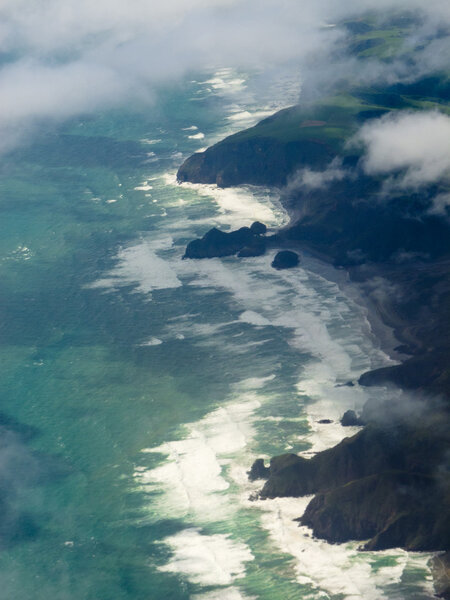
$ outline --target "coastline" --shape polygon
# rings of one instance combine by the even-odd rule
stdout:
[[[253,508],[253,519],[259,523],[260,517],[257,507],[260,506],[263,512],[261,515],[264,525],[269,526],[275,523],[281,526],[288,525],[292,533],[293,549],[295,545],[295,540],[300,531],[295,521],[288,516],[292,514],[293,518],[299,517],[301,501],[295,500],[288,502],[281,501],[254,503],[250,504],[248,500],[249,490],[256,491],[257,486],[249,484],[247,480],[246,471],[254,458],[251,435],[245,435],[247,421],[253,418],[250,412],[240,410],[235,419],[237,425],[232,427],[244,434],[245,441],[238,443],[251,451],[245,456],[238,456],[234,463],[228,466],[230,458],[220,455],[234,450],[234,439],[226,434],[230,428],[230,409],[235,409],[227,404],[221,405],[219,411],[207,414],[204,419],[188,424],[189,432],[197,431],[202,435],[189,433],[184,439],[170,441],[163,447],[143,450],[143,456],[151,458],[155,452],[167,453],[167,464],[148,470],[140,466],[135,475],[136,482],[151,490],[153,486],[163,486],[168,478],[167,492],[161,498],[162,502],[157,506],[158,519],[162,515],[183,518],[189,513],[191,520],[195,520],[195,524],[201,527],[210,515],[210,520],[214,521],[222,511],[228,520],[228,507],[226,502],[214,504],[214,497],[218,501],[222,496],[223,490],[219,489],[225,485],[218,477],[211,477],[210,470],[202,465],[203,480],[199,482],[195,474],[196,468],[189,469],[189,461],[195,455],[195,462],[206,447],[209,455],[211,444],[218,459],[219,465],[224,465],[224,472],[228,467],[232,486],[236,483],[237,492],[245,508]],[[360,581],[370,574],[370,562],[381,560],[384,555],[390,560],[399,562],[399,566],[391,569],[393,579],[395,571],[399,573],[405,564],[406,571],[412,568],[411,562],[407,562],[407,553],[402,551],[394,551],[375,557],[370,553],[360,560],[356,544],[337,547],[313,540],[309,532],[305,530],[305,534],[302,538],[302,547],[305,551],[298,550],[290,560],[294,564],[297,554],[302,560],[300,570],[303,574],[298,573],[298,578],[303,577],[304,584],[307,585],[306,572],[310,567],[317,585],[331,588],[335,594],[339,592],[337,585],[341,586],[340,590],[344,589],[348,597],[356,597],[356,585],[351,586],[349,581],[345,582],[344,575],[351,574],[351,578]],[[191,541],[197,543],[198,555],[203,560],[207,553],[207,546],[211,542],[213,548],[219,549],[218,541],[225,539],[214,537],[210,540],[205,533],[194,535],[193,530],[184,538],[170,536],[165,542],[177,557],[181,552],[183,540],[187,543]],[[269,268],[270,256],[263,258],[251,260],[245,263],[235,260],[223,261],[227,267],[231,266],[236,274],[257,269],[261,276],[260,281],[264,281],[265,268]],[[182,270],[199,271],[218,268],[220,261],[216,260],[199,263],[188,261],[180,261],[180,251],[171,264]],[[334,577],[327,575],[328,581],[322,574],[322,579],[315,579],[320,577],[317,567],[312,564],[312,556],[316,562],[319,558],[324,565],[331,560],[335,563],[333,569]],[[322,448],[317,447],[317,452],[324,447],[325,442],[334,427],[348,436],[349,430],[344,430],[337,421],[334,425],[319,425],[324,435],[321,440]],[[285,519],[272,518],[273,513],[268,511],[272,505],[275,510],[282,510],[285,503],[290,511]],[[382,584],[381,578],[366,584],[366,589],[371,589],[368,598],[376,598],[375,587]],[[287,554],[285,538],[277,537],[281,533],[272,529],[272,541],[280,540],[281,552]],[[280,274],[273,270],[274,278],[288,284],[285,278],[296,279],[294,272]],[[254,304],[246,308],[258,311],[258,302],[263,303],[262,296],[256,293],[256,297],[248,300]],[[192,498],[200,507],[199,511],[192,510],[188,502],[182,505],[181,498]],[[222,195],[223,198],[236,195],[234,191],[219,191],[213,198],[218,201],[217,195]],[[298,424],[302,428],[304,411],[299,402],[300,415],[295,414],[294,419],[298,419]],[[345,396],[348,388],[336,388],[336,392]],[[249,392],[245,390],[239,390],[241,406],[245,394]],[[276,543],[270,545],[274,552],[280,553],[280,548]],[[233,550],[239,551],[239,547],[235,548],[224,547],[225,554]],[[425,573],[424,561],[421,557],[419,568]],[[177,479],[172,471],[182,472],[183,477]],[[269,417],[258,424],[263,427],[269,423]],[[231,496],[233,507],[241,504],[234,501],[235,496]],[[175,560],[167,568],[176,570]],[[191,578],[197,576],[186,572],[186,577]],[[320,274],[314,277],[319,281],[324,275]],[[265,536],[268,528],[260,527]],[[311,556],[309,563],[305,559],[305,555]],[[215,466],[211,461],[210,465],[212,473]],[[332,290],[336,286],[330,284],[328,289]],[[249,313],[245,313],[248,319],[252,318]],[[175,498],[170,495],[170,491],[174,492]],[[219,216],[225,223],[225,216]],[[273,427],[278,427],[272,419]],[[333,439],[331,445],[339,440]],[[234,487],[229,493],[235,493]],[[255,319],[253,324],[259,326]],[[191,478],[195,479],[190,486]],[[311,308],[306,304],[305,309]],[[322,269],[328,268],[324,264]],[[204,502],[201,498],[203,492]],[[327,574],[326,568],[323,573]],[[236,449],[240,451],[237,444]],[[265,339],[266,335],[261,334]]]
[[[226,138],[197,155],[189,157],[180,167],[176,179],[231,188],[247,184],[276,188],[290,221],[264,240],[236,243],[240,237],[250,234],[243,229],[226,233],[214,229],[187,247],[185,258],[197,259],[237,254],[241,258],[284,250],[293,257],[300,251],[304,267],[320,272],[356,305],[366,324],[366,333],[380,353],[374,359],[368,346],[360,346],[367,360],[358,360],[350,378],[344,381],[344,370],[335,367],[307,375],[308,384],[297,388],[309,408],[310,430],[331,426],[332,421],[313,400],[325,399],[324,405],[335,397],[335,386],[350,399],[356,390],[366,390],[369,401],[352,407],[354,421],[365,422],[361,430],[346,432],[345,441],[333,436],[312,452],[277,455],[271,459],[270,466],[259,470],[256,462],[254,475],[266,481],[259,496],[266,499],[313,496],[300,523],[311,527],[315,537],[335,544],[355,540],[364,543],[366,551],[399,548],[414,551],[447,551],[450,537],[450,483],[446,477],[450,447],[448,403],[450,396],[450,371],[447,360],[450,350],[450,279],[449,222],[432,211],[433,191],[422,194],[406,191],[383,196],[383,175],[370,174],[360,165],[365,152],[347,143],[366,122],[381,123],[379,105],[385,115],[401,106],[406,109],[415,106],[415,86],[387,94],[383,87],[363,94],[357,87],[346,90],[352,101],[342,95],[305,106],[298,105],[277,113],[250,128]],[[349,314],[342,314],[343,322],[351,329]],[[303,125],[314,121],[314,132]],[[436,108],[442,99],[436,91]],[[308,331],[314,329],[300,318]]]
[[[380,349],[388,355],[394,364],[399,364],[412,356],[401,351],[402,346],[413,343],[420,344],[419,340],[411,335],[409,330],[410,325],[400,318],[388,301],[376,300],[368,296],[361,284],[361,277],[357,272],[355,277],[351,267],[338,270],[332,266],[332,257],[315,254],[314,250],[306,245],[299,244],[295,248],[307,255],[311,253],[311,259],[319,269],[324,269],[326,276],[336,282],[339,287],[360,306],[366,315],[371,334],[379,344]],[[439,551],[432,553],[427,562],[433,581],[434,597],[450,600],[450,552]],[[378,268],[378,272],[382,276],[383,268]]]
[[[411,355],[402,351],[406,344],[409,348],[415,341],[410,334],[411,325],[403,320],[387,297],[376,295],[372,297],[367,292],[367,282],[371,278],[388,278],[391,272],[382,265],[375,265],[370,270],[351,267],[336,268],[331,257],[315,251],[307,244],[291,240],[281,240],[280,244],[271,244],[271,251],[279,247],[301,251],[303,265],[331,282],[335,283],[345,296],[355,302],[367,322],[367,333],[385,358],[380,364],[374,364],[367,374],[376,373],[381,369],[399,365]],[[345,438],[356,434],[363,429],[358,427],[351,430],[342,428],[342,436],[324,436],[324,441],[304,454],[305,458],[319,454],[328,448],[333,449]],[[318,421],[329,418],[330,414],[316,412],[324,409],[313,402],[307,416],[313,437],[321,434],[318,427],[327,427],[327,425],[317,426]],[[426,554],[427,567],[430,573],[437,574],[433,561],[437,553]],[[282,514],[282,498],[272,500],[276,505],[276,513]],[[282,232],[289,229],[289,223],[279,231]],[[289,216],[288,207],[279,200]],[[303,500],[300,498],[291,498],[292,502]],[[438,589],[438,577],[433,585]],[[277,232],[274,237],[278,238]]]
[[[339,269],[332,265],[331,260],[326,262],[323,256],[316,256],[310,251],[305,251],[304,246],[291,244],[287,246],[302,251],[302,266],[321,277],[337,286],[345,296],[355,303],[366,323],[366,333],[383,356],[373,366],[374,368],[398,363],[397,355],[394,349],[400,342],[394,335],[393,328],[386,324],[370,304],[366,303],[363,289],[354,282],[346,269]],[[319,420],[330,418],[330,404],[313,402],[305,406],[311,433],[306,439],[314,443],[310,450],[299,454],[308,457],[318,454],[324,450],[334,447],[343,439],[356,434],[361,431],[362,427],[343,428],[339,422],[341,414],[333,415],[335,424],[318,424]],[[292,519],[285,515],[290,515],[297,519],[300,517],[301,507],[305,508],[308,503],[305,498],[295,498],[287,499],[280,498],[257,501],[256,505],[254,501],[247,506],[258,506],[267,514],[265,521],[268,526],[268,515],[271,514],[273,518],[278,514],[285,529]],[[348,396],[361,388],[357,384],[354,388],[340,387],[338,391],[344,396]],[[217,202],[217,195],[231,193],[239,194],[240,187],[228,191],[219,189],[213,196]],[[260,485],[244,485],[244,489],[254,494]],[[428,563],[432,555],[420,553],[420,560],[424,559]],[[360,544],[355,542],[349,546],[353,548],[352,552],[357,553]],[[312,535],[310,528],[302,528],[303,534],[307,537]],[[296,535],[298,525],[292,520],[292,535]],[[295,271],[291,271],[290,277],[295,277]],[[355,408],[351,402],[347,408]],[[272,532],[275,540],[278,534]],[[408,556],[407,550],[400,550]],[[318,541],[322,546],[327,542]],[[269,254],[276,250],[272,247]],[[286,503],[287,513],[283,510]],[[298,552],[291,555],[297,557]],[[426,568],[430,573],[430,565]],[[421,562],[423,568],[425,563]]]

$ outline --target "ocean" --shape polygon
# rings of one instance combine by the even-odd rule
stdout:
[[[427,555],[396,550],[374,553],[357,551],[360,544],[328,545],[296,522],[310,499],[249,500],[262,482],[248,483],[247,472],[255,459],[293,451],[308,457],[358,430],[340,427],[339,416],[386,391],[342,386],[368,369],[390,363],[371,331],[364,308],[339,288],[330,268],[305,255],[298,269],[277,272],[269,267],[274,253],[247,259],[181,260],[187,242],[215,226],[227,231],[260,220],[273,230],[289,221],[275,191],[248,187],[229,189],[176,183],[176,170],[185,157],[299,99],[298,77],[292,71],[266,81],[260,74],[218,69],[160,89],[151,108],[140,106],[80,117],[46,131],[3,159],[0,169],[1,244],[1,393],[0,502],[4,517],[0,524],[0,598],[27,600],[192,600],[407,599],[421,600],[433,596]]]

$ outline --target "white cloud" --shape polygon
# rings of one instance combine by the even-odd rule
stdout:
[[[352,175],[349,171],[342,168],[342,161],[339,159],[334,159],[326,169],[322,171],[315,171],[309,168],[305,168],[298,171],[293,179],[288,186],[288,191],[297,190],[301,189],[306,191],[311,190],[325,189],[332,183],[343,179]]]
[[[353,1],[309,0],[169,0],[158,3],[151,0],[1,0],[0,8],[0,150],[13,145],[44,120],[56,121],[101,107],[119,106],[132,100],[148,102],[159,82],[177,78],[189,71],[209,66],[276,67],[288,61],[296,61],[321,87],[326,80],[332,80],[354,70],[354,62],[343,61],[330,51],[342,34],[335,28],[323,28],[324,23],[333,23],[347,15],[361,13],[370,8],[416,8],[424,4],[418,0],[362,0],[356,6]],[[421,30],[423,35],[433,31],[437,23],[450,23],[450,8],[448,2],[429,0],[423,8],[428,15]],[[384,77],[388,68],[397,76],[405,74],[399,66],[380,67],[379,63],[364,70],[367,77]],[[443,56],[445,51],[433,55]]]
[[[410,112],[391,113],[379,119],[371,121],[363,126],[352,142],[363,147],[365,152],[362,162],[363,168],[368,175],[390,175],[388,187],[414,188],[438,182],[450,176],[450,117],[436,111]]]
[[[434,197],[432,201],[432,205],[428,212],[430,214],[438,216],[447,216],[450,208],[450,193],[441,193]]]

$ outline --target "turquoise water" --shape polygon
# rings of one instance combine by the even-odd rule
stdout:
[[[297,272],[277,273],[270,269],[271,255],[241,262],[233,258],[198,262],[180,260],[187,241],[216,225],[226,228],[247,225],[257,218],[276,228],[288,219],[273,192],[247,189],[223,191],[174,183],[174,173],[182,158],[295,99],[298,88],[287,79],[265,91],[265,98],[250,75],[224,70],[161,91],[151,110],[136,107],[75,120],[46,134],[4,159],[0,174],[1,237],[1,411],[11,420],[0,455],[6,523],[1,530],[0,577],[3,598],[74,600],[132,600],[203,598],[211,600],[326,598],[428,598],[430,593],[426,557],[396,551],[380,554],[357,553],[357,545],[330,546],[314,540],[291,520],[302,513],[303,500],[249,502],[249,495],[258,488],[246,481],[246,472],[254,458],[288,451],[308,453],[333,444],[344,436],[339,424],[318,425],[319,416],[337,420],[344,410],[362,405],[368,392],[355,388],[334,387],[387,360],[374,344],[363,312],[345,297],[314,261],[306,260]]]

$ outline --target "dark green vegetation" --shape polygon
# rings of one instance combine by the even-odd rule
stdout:
[[[363,374],[359,383],[365,386],[393,382],[413,393],[417,406],[412,410],[407,394],[395,389],[389,406],[366,407],[362,416],[367,427],[355,436],[309,460],[291,454],[273,458],[269,469],[257,460],[250,473],[251,478],[267,478],[261,497],[315,495],[300,522],[312,527],[315,535],[336,543],[352,539],[366,541],[366,548],[377,549],[400,546],[413,550],[449,550],[450,538],[450,402],[450,222],[448,213],[436,215],[431,209],[434,196],[450,191],[445,181],[415,190],[381,195],[383,179],[365,174],[360,164],[361,150],[348,142],[361,125],[391,112],[433,110],[449,114],[450,74],[436,71],[411,82],[365,87],[349,81],[341,83],[333,96],[311,103],[286,109],[188,159],[179,169],[178,179],[222,185],[255,184],[281,186],[282,199],[291,216],[291,224],[270,240],[274,245],[304,248],[346,270],[364,291],[369,304],[396,333],[402,364]],[[402,39],[415,25],[415,15],[399,15],[380,28],[373,19],[346,22],[351,52],[362,60],[375,57],[387,63],[395,55],[414,61],[413,51],[404,49]],[[334,161],[332,167],[344,174],[319,186],[306,186],[294,175],[303,167],[321,173]]]

